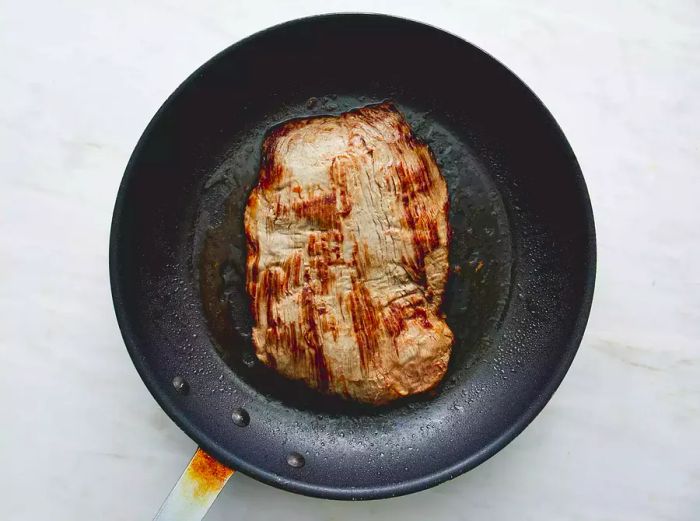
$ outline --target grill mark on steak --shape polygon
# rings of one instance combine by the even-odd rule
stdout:
[[[378,352],[378,345],[377,338],[380,333],[379,328],[381,322],[380,313],[376,308],[368,290],[362,282],[353,281],[352,286],[352,290],[348,297],[348,304],[352,318],[354,334],[359,352],[360,362],[362,369],[366,374],[369,370],[369,365],[373,358]]]
[[[327,192],[313,195],[308,198],[292,202],[292,209],[297,219],[306,219],[317,225],[321,229],[337,228],[340,224],[340,214],[337,207],[336,192]],[[278,207],[277,215],[287,210]]]
[[[258,358],[285,376],[301,380],[313,388],[371,403],[382,403],[436,386],[446,370],[454,337],[438,311],[447,277],[448,207],[446,185],[427,146],[416,139],[401,114],[386,102],[333,117],[319,117],[291,121],[269,132],[263,143],[259,182],[251,194],[244,215],[248,243],[247,286],[256,323],[252,335]]]
[[[342,157],[337,157],[332,160],[329,171],[329,175],[333,186],[337,191],[339,199],[340,205],[338,212],[341,216],[346,217],[350,212],[352,208],[352,203],[348,194],[347,183],[347,174],[341,163],[342,163],[343,159]]]
[[[330,379],[330,372],[324,355],[322,342],[316,319],[316,311],[313,298],[313,292],[310,287],[305,287],[302,291],[302,301],[301,305],[302,313],[302,327],[305,326],[304,339],[311,352],[311,358],[317,382],[320,390],[327,390]]]

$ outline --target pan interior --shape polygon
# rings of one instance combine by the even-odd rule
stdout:
[[[198,275],[203,308],[215,347],[239,379],[259,392],[290,407],[324,413],[359,415],[384,414],[396,408],[431,399],[442,390],[442,386],[430,393],[378,408],[323,395],[282,377],[256,360],[250,334],[253,323],[245,287],[246,242],[243,226],[243,214],[249,192],[257,182],[260,148],[265,130],[286,119],[321,114],[336,114],[382,100],[364,95],[319,94],[306,100],[289,104],[267,115],[251,128],[243,128],[234,136],[220,163],[204,182],[198,214],[202,220],[195,225],[200,232],[195,241],[195,257],[199,256]],[[509,296],[512,259],[510,230],[505,206],[487,168],[467,142],[429,111],[397,103],[418,136],[431,147],[448,185],[451,211],[449,217],[452,239],[450,251],[450,272],[443,307],[448,323],[456,336],[449,371],[443,381],[445,385],[484,356],[495,333]]]
[[[510,441],[540,411],[563,377],[580,342],[591,301],[595,258],[593,222],[585,185],[571,148],[549,113],[521,81],[491,57],[461,40],[421,24],[379,15],[330,15],[296,21],[265,31],[228,49],[199,69],[167,100],[144,133],[131,158],[118,195],[112,228],[110,266],[115,307],[126,345],[141,376],[164,410],[201,446],[223,462],[268,483],[305,494],[346,499],[368,499],[403,494],[431,486],[475,466]],[[249,304],[242,285],[245,240],[242,233],[242,208],[256,179],[260,145],[268,127],[293,117],[338,112],[384,99],[392,99],[409,120],[415,132],[431,146],[450,188],[451,262],[462,270],[450,276],[444,307],[457,338],[448,375],[436,392],[375,410],[323,397],[278,378],[251,360]],[[231,414],[242,406],[250,413],[250,424],[239,428]],[[290,451],[303,454],[307,463],[300,469],[286,464]],[[189,393],[178,393],[171,383],[176,375],[187,380]]]

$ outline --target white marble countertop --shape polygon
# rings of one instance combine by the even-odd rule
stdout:
[[[195,444],[168,420],[142,384],[123,346],[111,305],[107,256],[110,219],[117,187],[130,152],[148,121],[169,93],[195,68],[235,40],[277,22],[319,12],[358,10],[385,12],[422,20],[458,34],[494,54],[529,84],[558,119],[581,163],[593,201],[599,240],[598,280],[591,318],[580,352],[559,391],[536,421],[506,449],[472,472],[424,493],[380,502],[346,503],[311,499],[280,491],[238,474],[229,483],[206,519],[317,520],[400,519],[404,521],[447,520],[700,520],[700,211],[700,5],[693,1],[544,2],[370,1],[243,2],[221,1],[122,0],[108,8],[88,0],[2,2],[0,8],[0,410],[4,416],[0,430],[0,520],[149,520],[191,456]]]

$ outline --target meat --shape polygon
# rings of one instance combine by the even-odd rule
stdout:
[[[446,372],[454,336],[439,312],[448,270],[448,204],[446,184],[427,146],[415,137],[405,119],[391,104],[384,103],[333,116],[298,119],[274,128],[264,139],[258,185],[251,192],[244,215],[247,241],[247,286],[255,322],[252,336],[258,359],[288,378],[301,380],[313,389],[377,405],[433,388]]]

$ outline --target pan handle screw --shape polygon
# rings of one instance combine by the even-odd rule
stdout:
[[[173,377],[172,383],[173,387],[181,394],[187,394],[189,391],[189,386],[183,377],[179,376]]]
[[[296,452],[291,452],[287,457],[287,463],[292,467],[296,468],[300,468],[305,465],[305,461],[304,457],[300,454]]]
[[[248,412],[242,408],[236,408],[232,413],[232,419],[235,424],[240,427],[244,427],[248,425],[250,421],[250,417]]]

